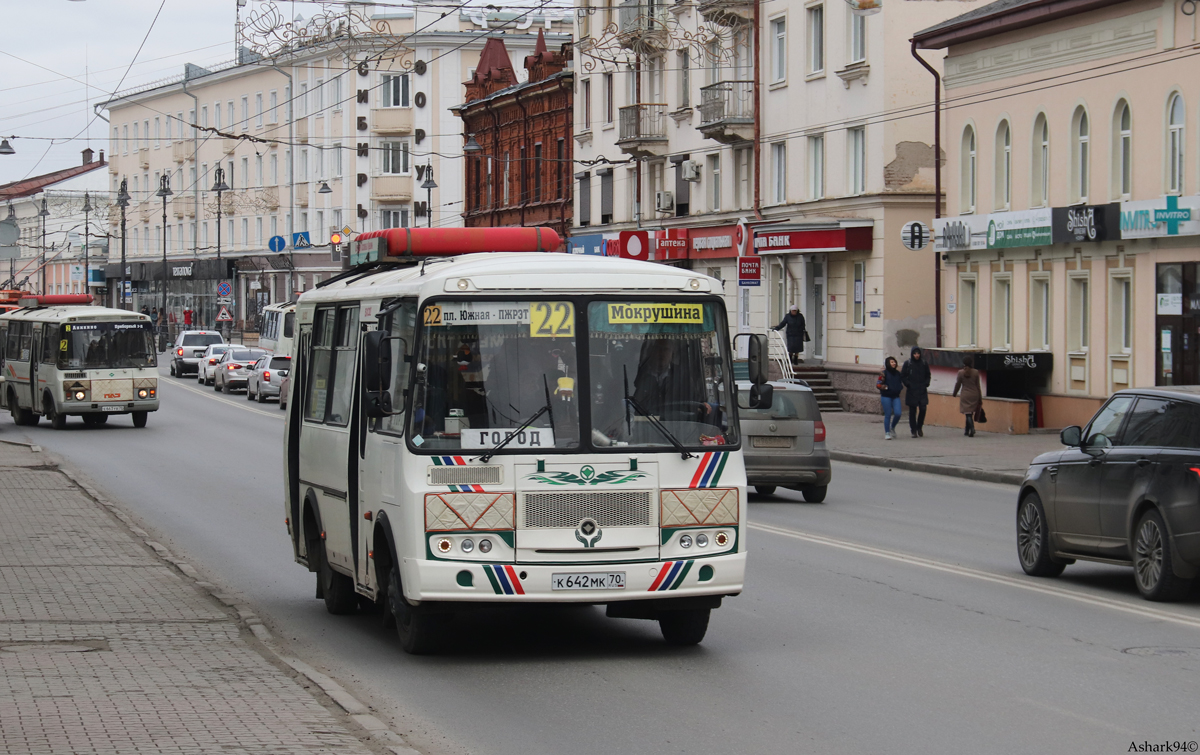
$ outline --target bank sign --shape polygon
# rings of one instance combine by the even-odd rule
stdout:
[[[1120,209],[1121,238],[1128,239],[1164,237],[1182,235],[1200,235],[1200,196],[1185,197],[1168,196],[1161,199],[1121,202]]]

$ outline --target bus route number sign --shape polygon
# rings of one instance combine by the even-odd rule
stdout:
[[[531,337],[571,337],[575,335],[574,327],[575,319],[574,306],[572,302],[562,301],[540,301],[531,303],[530,318]]]

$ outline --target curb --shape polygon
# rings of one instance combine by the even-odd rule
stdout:
[[[204,580],[194,567],[175,556],[164,546],[150,539],[149,533],[138,527],[133,519],[99,492],[79,479],[74,472],[60,463],[55,465],[58,471],[98,504],[110,512],[161,559],[175,567],[197,587],[237,613],[240,624],[247,628],[276,659],[314,684],[341,709],[363,732],[357,735],[396,755],[422,755],[419,751],[410,747],[401,735],[391,730],[386,723],[369,713],[370,708],[354,697],[335,681],[302,661],[284,653],[274,636],[249,606],[238,602],[216,585]],[[42,449],[34,444],[13,443],[32,447],[31,451],[38,452]]]
[[[842,451],[830,450],[830,456],[833,460],[878,467],[891,468],[954,477],[970,480],[1018,486],[1024,479],[1024,475],[1020,473],[977,469],[927,462],[899,459],[882,458],[870,455]]]

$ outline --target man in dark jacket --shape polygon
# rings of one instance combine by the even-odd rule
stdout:
[[[931,380],[931,373],[928,365],[922,357],[922,352],[919,346],[914,346],[910,353],[910,359],[905,362],[901,371],[901,378],[906,390],[906,403],[909,408],[909,421],[912,438],[923,437],[923,429],[928,403],[928,390]]]
[[[789,312],[773,330],[778,331],[786,328],[785,333],[788,351],[791,359],[794,364],[802,362],[801,356],[804,350],[804,338],[806,331],[805,318],[800,314],[798,306],[794,304],[790,308]]]

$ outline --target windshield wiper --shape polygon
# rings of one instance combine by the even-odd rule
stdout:
[[[543,374],[544,388],[546,392],[546,401],[545,405],[523,422],[514,430],[507,434],[506,437],[493,447],[485,454],[476,458],[483,463],[487,463],[497,452],[503,448],[544,414],[551,412],[552,401],[551,402],[547,383]],[[553,418],[551,413],[551,427],[553,430]]]
[[[645,410],[629,393],[627,367],[624,368],[625,401],[639,414],[649,420],[651,424],[663,434],[677,451],[681,454],[681,458],[685,460],[696,457],[686,449],[674,434],[656,417],[651,413]]]

